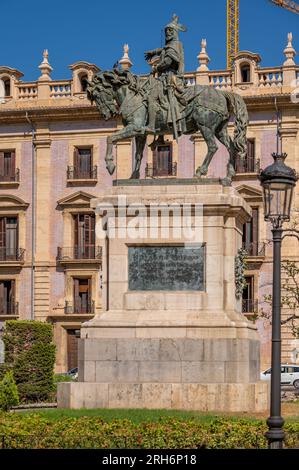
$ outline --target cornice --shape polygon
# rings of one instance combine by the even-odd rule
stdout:
[[[103,119],[98,110],[96,105],[76,103],[72,101],[69,105],[65,104],[58,106],[48,105],[34,105],[18,107],[19,103],[12,107],[0,107],[0,124],[21,123],[27,122],[26,117],[26,113],[30,113],[30,118],[33,122],[52,121],[62,121],[94,120]],[[278,91],[270,94],[260,94],[248,95],[240,93],[246,104],[249,111],[263,110],[263,111],[275,109],[275,99],[278,107],[282,107],[290,109],[298,110],[298,104],[291,101],[291,92],[283,93]]]
[[[286,137],[297,137],[298,132],[298,128],[282,128],[284,127],[280,128],[280,135]]]

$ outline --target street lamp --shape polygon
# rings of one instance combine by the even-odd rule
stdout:
[[[282,449],[285,436],[283,429],[284,421],[281,415],[281,251],[282,229],[283,222],[289,221],[294,188],[298,179],[295,170],[285,165],[284,161],[288,154],[272,154],[274,163],[261,172],[260,179],[264,194],[264,204],[265,220],[272,222],[273,246],[273,284],[272,307],[272,344],[271,367],[271,377],[270,416],[267,421],[269,430],[266,434],[270,449]]]

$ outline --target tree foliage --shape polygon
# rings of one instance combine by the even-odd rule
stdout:
[[[0,408],[5,411],[9,410],[13,406],[19,405],[19,398],[18,389],[15,381],[13,375],[13,371],[8,371],[0,382]]]
[[[283,319],[281,323],[284,324],[289,324],[294,337],[299,339],[299,266],[297,262],[291,261],[284,261],[282,264],[282,283],[281,288],[282,292],[281,301],[281,307],[287,309],[290,313],[287,318]],[[265,296],[265,300],[267,303],[272,305],[272,295]],[[267,318],[270,318],[272,312],[268,311],[267,312],[263,311],[262,315]]]
[[[55,346],[52,342],[53,338],[53,334],[52,325],[43,322],[33,321],[7,321],[5,327],[5,332],[3,336],[3,340],[5,345],[5,362],[12,367],[13,375],[17,385],[20,398],[24,401],[34,401],[47,400],[51,395],[54,389],[53,378],[53,371],[55,360]]]

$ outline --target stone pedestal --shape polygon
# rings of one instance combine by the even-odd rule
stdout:
[[[224,187],[219,182],[206,180],[202,185],[196,180],[175,184],[164,181],[154,184],[152,180],[115,186],[92,203],[93,207],[106,205],[110,219],[114,209],[116,216],[116,226],[124,228],[133,223],[133,213],[125,220],[123,211],[133,203],[139,205],[144,216],[142,226],[144,230],[138,238],[132,239],[132,233],[121,238],[117,236],[103,242],[103,303],[107,309],[82,326],[79,348],[79,382],[58,384],[58,407],[78,408],[154,408],[236,412],[262,412],[268,408],[268,384],[260,382],[259,343],[256,327],[241,314],[241,301],[235,298],[235,258],[242,239],[242,225],[249,217],[250,209],[233,187]],[[144,291],[130,290],[132,282],[128,259],[131,247],[168,246],[180,246],[186,243],[186,249],[196,246],[204,246],[204,276],[198,289],[182,290],[150,290],[149,284]],[[192,225],[197,238],[191,241],[184,231],[178,240],[170,230],[168,238],[162,232],[166,217],[158,217],[158,222],[147,217],[151,203],[182,206],[192,205]],[[176,227],[179,221],[170,215],[169,224],[171,228]],[[156,237],[149,236],[150,230],[155,224],[158,228]],[[202,217],[194,217],[201,204],[203,209]],[[181,218],[181,228],[186,228],[189,221]],[[119,196],[126,196],[119,207]]]

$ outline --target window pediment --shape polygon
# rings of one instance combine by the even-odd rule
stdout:
[[[263,195],[262,190],[259,189],[259,188],[246,185],[243,185],[236,187],[236,189],[243,197],[247,202],[262,202],[263,200]]]
[[[57,201],[57,205],[62,208],[68,208],[81,207],[90,208],[90,201],[96,197],[96,196],[90,194],[82,191],[78,191],[78,192],[72,194],[68,196]]]
[[[13,195],[6,194],[2,194],[1,196],[0,194],[0,206],[1,210],[12,209],[21,210],[25,210],[29,207],[29,203],[27,203],[22,199]]]

